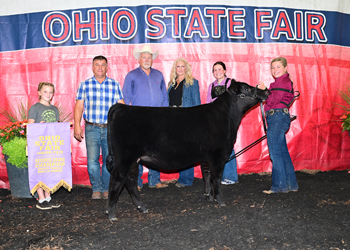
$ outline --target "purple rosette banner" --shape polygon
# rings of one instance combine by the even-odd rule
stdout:
[[[54,193],[62,186],[71,191],[72,187],[71,151],[70,140],[70,123],[32,123],[27,125],[28,164],[29,183],[31,194],[34,195],[38,188],[42,188],[48,192]]]

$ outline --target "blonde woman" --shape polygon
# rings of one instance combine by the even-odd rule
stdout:
[[[197,80],[193,78],[191,65],[183,58],[177,58],[172,67],[168,89],[169,107],[189,107],[196,106],[201,104],[200,98],[199,85]],[[181,171],[180,170],[178,182],[174,186],[181,188],[181,187],[190,186],[193,184],[194,175],[194,171],[193,166],[185,170]]]

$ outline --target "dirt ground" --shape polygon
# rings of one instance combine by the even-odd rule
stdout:
[[[196,178],[193,186],[179,189],[171,183],[169,188],[160,190],[150,189],[145,185],[141,192],[142,199],[149,210],[149,214],[141,214],[135,208],[125,188],[118,203],[118,221],[111,223],[105,213],[106,207],[106,200],[91,200],[91,188],[78,186],[69,192],[62,188],[53,195],[53,199],[62,204],[61,208],[43,211],[35,207],[36,199],[12,199],[9,190],[0,189],[0,249],[209,249],[329,249],[350,249],[350,174],[346,170],[314,173],[296,172],[300,191],[293,193],[263,195],[262,190],[270,188],[271,175],[239,175],[239,183],[231,186],[221,186],[227,207],[219,207],[216,203],[205,200],[203,193],[203,181]]]

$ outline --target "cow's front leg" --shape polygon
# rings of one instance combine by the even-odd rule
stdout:
[[[139,211],[143,213],[148,213],[148,210],[143,203],[140,198],[140,195],[138,189],[137,191],[138,179],[138,163],[137,163],[133,165],[132,170],[130,174],[126,180],[125,179],[125,184],[132,199],[134,204],[138,210]]]
[[[225,202],[223,201],[222,196],[220,181],[220,178],[216,178],[212,183],[213,183],[213,190],[214,200],[221,206],[226,206]]]
[[[125,176],[123,176],[114,168],[111,173],[110,177],[109,190],[108,200],[107,207],[108,205],[107,211],[109,218],[109,220],[114,221],[118,220],[117,219],[116,214],[116,205],[125,182]]]
[[[213,200],[213,196],[211,190],[210,178],[210,174],[209,163],[207,162],[201,162],[201,168],[204,184],[204,195],[206,198],[206,200],[210,200],[211,201]]]
[[[223,201],[221,189],[221,181],[223,170],[225,165],[224,161],[222,164],[221,162],[214,165],[214,164],[212,165],[216,167],[213,167],[211,169],[211,173],[210,177],[211,183],[213,187],[213,192],[214,200],[221,206],[226,206],[225,202]]]

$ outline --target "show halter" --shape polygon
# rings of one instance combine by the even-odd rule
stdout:
[[[266,117],[263,106],[263,102],[260,102],[261,113],[262,117],[265,134],[265,135],[260,138],[243,149],[236,153],[227,160],[226,163],[232,160],[243,153],[248,150],[262,141],[266,138],[267,138],[266,131],[267,133],[266,118]],[[294,96],[290,103],[288,104],[281,102],[282,103],[286,105],[289,108],[293,101],[300,96],[300,92],[298,91],[294,91],[293,88],[293,81],[292,84],[292,90],[285,89],[281,88],[275,88],[270,90],[270,91],[275,90],[284,91],[290,93],[292,93]],[[295,120],[297,117],[298,116],[292,115],[290,115],[291,121]],[[257,93],[258,85],[257,85],[254,93],[253,96],[255,99]],[[244,94],[240,94],[244,96],[242,97],[241,95],[241,99],[242,98],[246,96]],[[294,95],[294,93],[299,93],[296,95]]]

